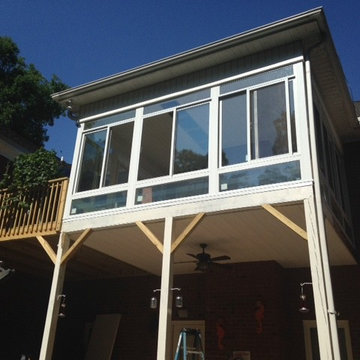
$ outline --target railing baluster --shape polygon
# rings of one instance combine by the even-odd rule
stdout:
[[[44,204],[44,208],[43,227],[43,231],[47,231],[48,228],[49,216],[51,206],[52,194],[53,196],[54,183],[50,184],[46,191],[46,204]]]
[[[54,223],[56,223],[54,217],[56,213],[54,212],[57,210],[56,208],[59,201],[58,202],[59,196],[59,192],[60,184],[58,183],[56,183],[52,186],[55,188],[52,196],[51,199],[50,213],[49,224],[52,231],[54,228]]]
[[[14,238],[20,238],[33,237],[38,235],[54,234],[60,232],[68,182],[68,178],[62,178],[49,181],[48,186],[43,189],[38,189],[20,200],[31,206],[27,209],[16,204],[6,204],[12,195],[6,189],[0,191],[0,241],[7,240]]]

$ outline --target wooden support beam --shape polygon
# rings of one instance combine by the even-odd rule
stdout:
[[[78,249],[85,241],[88,237],[92,231],[92,229],[87,229],[83,231],[83,232],[78,238],[66,252],[62,257],[61,260],[61,264],[65,263],[66,262],[75,254]]]
[[[136,224],[139,228],[148,238],[156,247],[162,254],[163,252],[163,245],[161,242],[153,233],[143,222],[139,221],[137,221]]]
[[[53,263],[55,264],[56,260],[56,255],[52,248],[49,244],[42,236],[39,235],[35,237],[37,238],[37,239],[47,254]]]
[[[288,227],[293,231],[303,238],[303,239],[308,240],[307,232],[279,211],[277,210],[272,206],[268,204],[266,204],[262,205],[262,207],[271,214]]]
[[[198,213],[194,218],[188,225],[184,230],[177,238],[172,245],[171,250],[172,253],[176,250],[179,245],[187,238],[204,217],[205,213]]]

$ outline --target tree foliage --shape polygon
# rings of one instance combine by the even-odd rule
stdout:
[[[9,166],[0,184],[0,189],[7,188],[7,190],[11,195],[7,200],[5,207],[12,205],[18,205],[22,207],[26,207],[30,204],[26,203],[26,199],[30,199],[29,195],[33,192],[45,186],[49,180],[61,176],[62,167],[62,163],[57,157],[55,151],[48,151],[43,148],[39,148],[38,150],[32,153],[22,154],[16,157],[11,167]]]
[[[28,140],[38,147],[42,146],[44,142],[48,140],[45,127],[47,125],[53,125],[55,119],[62,115],[64,110],[59,104],[52,100],[50,94],[66,89],[66,85],[62,83],[60,79],[54,75],[50,81],[46,80],[33,64],[27,65],[24,59],[19,54],[19,50],[16,44],[8,37],[0,37],[0,125],[2,133],[11,132],[16,133]]]

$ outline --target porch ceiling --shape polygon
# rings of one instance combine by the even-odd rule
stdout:
[[[175,252],[174,259],[174,274],[194,273],[195,263],[178,263],[192,259],[187,253],[197,254],[201,252],[200,243],[206,243],[209,247],[205,250],[213,257],[224,255],[230,256],[232,260],[223,262],[227,264],[243,262],[274,260],[284,267],[309,267],[308,245],[306,241],[261,207],[247,209],[207,214],[187,239],[182,242]],[[162,257],[159,251],[135,224],[126,226],[94,230],[83,245],[68,262],[66,273],[66,280],[81,280],[143,275],[148,273],[160,275]],[[53,271],[53,264],[36,239],[9,241],[0,243],[0,259],[8,266],[21,273],[26,273],[40,277],[50,279]],[[329,222],[326,225],[331,265],[355,264],[355,261]],[[277,209],[306,231],[303,205],[298,203],[275,206]],[[164,220],[145,223],[145,224],[162,243],[164,228]],[[174,241],[194,217],[176,218],[174,225]],[[53,236],[46,239],[56,252],[58,237]],[[74,241],[80,234],[74,233],[69,235]]]
[[[183,263],[181,262],[194,260],[187,253],[197,254],[201,251],[200,244],[205,242],[208,246],[206,250],[212,257],[224,255],[230,256],[231,260],[222,263],[231,263],[274,260],[284,267],[309,267],[308,242],[298,235],[261,207],[244,210],[207,214],[187,239],[182,242],[175,252],[174,257],[174,274],[194,273],[195,263]],[[85,246],[103,253],[151,274],[161,275],[162,254],[139,228],[134,224],[126,226],[99,230],[94,231],[86,241]],[[330,258],[331,265],[350,264],[355,263],[350,253],[328,223],[328,235]],[[275,207],[295,223],[306,231],[304,209],[302,204],[288,204]],[[191,221],[193,217],[187,217],[174,220],[173,241],[177,238]],[[145,224],[162,243],[164,230],[164,221],[156,221]],[[74,241],[79,234],[72,234]]]

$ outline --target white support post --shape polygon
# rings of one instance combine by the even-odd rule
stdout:
[[[62,257],[69,247],[70,242],[69,238],[65,233],[61,233],[59,239],[56,260],[54,269],[52,282],[49,299],[47,312],[44,329],[40,353],[39,360],[50,360],[52,357],[53,347],[54,343],[58,317],[60,301],[59,296],[62,292],[65,275],[66,263],[61,264]]]
[[[157,360],[169,360],[171,351],[171,336],[172,302],[172,281],[173,277],[172,270],[172,265],[173,257],[171,253],[172,232],[173,224],[173,218],[168,216],[165,220],[163,250],[162,267],[161,282],[160,305],[158,337],[157,354]]]
[[[320,356],[322,360],[340,360],[340,352],[337,328],[337,324],[330,271],[329,259],[327,245],[325,224],[322,205],[319,170],[319,165],[317,159],[317,152],[315,131],[313,101],[312,95],[311,70],[310,62],[307,58],[305,62],[305,75],[307,98],[308,120],[311,157],[311,162],[314,182],[313,193],[308,200],[304,201],[305,212],[309,242],[309,250],[311,271],[312,277],[318,335],[319,340]]]
[[[310,262],[311,278],[314,300],[316,319],[319,344],[320,358],[328,360],[334,359],[333,356],[331,334],[327,311],[328,307],[327,295],[323,266],[317,219],[313,199],[305,199],[304,204],[306,221],[306,225],[308,237],[308,246]]]

